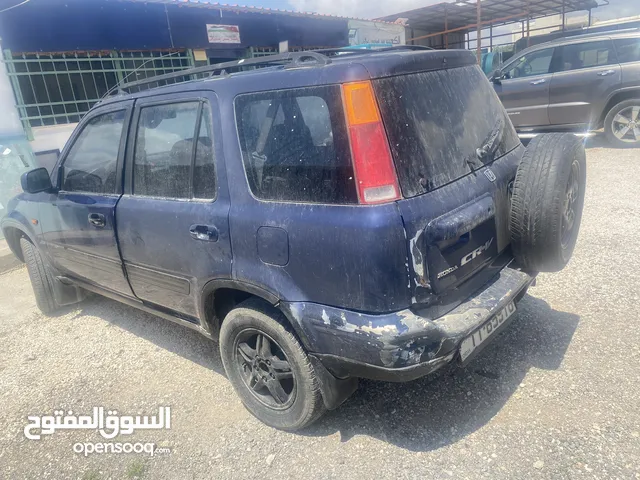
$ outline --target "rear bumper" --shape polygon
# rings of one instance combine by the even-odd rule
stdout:
[[[511,302],[520,300],[534,279],[531,275],[513,268],[505,267],[481,289],[446,314],[436,318],[429,318],[429,311],[415,313],[408,309],[385,315],[370,315],[317,304],[298,302],[282,304],[289,318],[297,323],[304,334],[308,350],[337,378],[359,377],[388,381],[409,381],[431,373],[459,357],[458,351],[462,340]],[[487,340],[477,351],[486,346]]]

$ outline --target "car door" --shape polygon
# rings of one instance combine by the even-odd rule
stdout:
[[[124,273],[117,241],[115,214],[116,207],[122,192],[122,170],[124,150],[133,102],[127,101],[94,110],[87,115],[68,143],[55,172],[57,193],[51,195],[48,202],[42,202],[40,219],[47,252],[52,262],[62,273],[116,292],[127,295],[132,293]]]
[[[640,37],[636,32],[635,36],[624,38],[615,39],[614,43],[617,55],[621,68],[622,81],[620,86],[620,90],[636,90],[640,84]]]
[[[549,98],[549,85],[552,77],[551,68],[555,48],[551,47],[526,53],[510,63],[502,69],[502,77],[494,81],[494,87],[507,111],[512,122],[517,128],[526,127],[545,126],[549,124],[548,110]]]
[[[117,223],[121,250],[128,277],[135,295],[144,302],[175,312],[188,320],[196,322],[200,316],[199,298],[205,284],[213,278],[231,278],[231,251],[228,220],[229,204],[216,98],[214,92],[192,92],[184,94],[147,98],[137,101],[128,147],[125,192],[117,208]]]
[[[558,47],[558,55],[560,59],[550,84],[549,118],[552,125],[591,125],[595,127],[608,100],[613,92],[619,88],[621,83],[621,68],[618,62],[611,39],[574,43]]]

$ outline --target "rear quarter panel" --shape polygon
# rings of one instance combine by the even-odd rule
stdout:
[[[236,125],[235,120],[223,122],[225,159],[231,200],[230,223],[233,257],[233,278],[239,281],[261,287],[283,300],[291,302],[304,301],[368,312],[388,312],[405,308],[409,305],[408,272],[408,260],[404,230],[397,205],[393,203],[379,206],[333,205],[261,201],[251,195],[245,174]],[[235,119],[233,91],[220,96],[221,118]],[[258,232],[263,227],[271,227],[277,241],[268,248],[261,244],[259,253]],[[269,263],[269,256],[277,257],[274,263]],[[285,87],[274,83],[273,89]]]

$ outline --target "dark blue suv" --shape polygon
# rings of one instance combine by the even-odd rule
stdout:
[[[492,87],[470,53],[402,47],[367,51],[354,50],[296,53],[205,67],[133,82],[92,109],[77,127],[52,173],[40,168],[22,176],[23,193],[11,201],[1,227],[14,254],[26,262],[39,308],[45,313],[81,300],[88,290],[172,320],[219,341],[225,371],[249,411],[269,425],[290,430],[300,429],[345,401],[357,387],[357,377],[403,382],[423,376],[451,362],[468,362],[514,317],[515,307],[539,271],[557,271],[567,263],[576,242],[584,200],[585,160],[583,145],[570,134],[539,135],[525,150]],[[145,86],[169,81],[175,84],[144,90]]]

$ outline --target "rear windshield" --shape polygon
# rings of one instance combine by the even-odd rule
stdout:
[[[477,65],[458,68],[418,73],[381,79],[374,81],[376,93],[396,165],[401,188],[406,198],[426,193],[456,180],[492,162],[518,145],[519,139],[503,107],[488,80]]]
[[[267,200],[320,203],[357,203],[357,195],[345,121],[341,104],[340,88],[336,86],[284,90],[238,96],[235,103],[238,129],[246,173],[251,191],[256,198]]]

